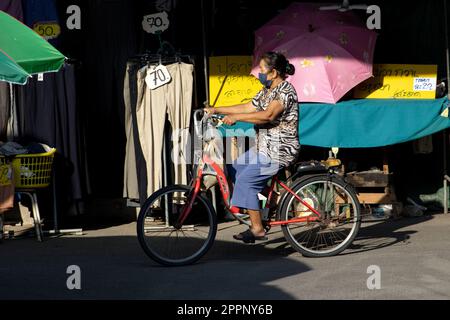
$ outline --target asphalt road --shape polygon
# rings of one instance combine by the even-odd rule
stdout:
[[[135,223],[126,224],[97,230],[88,230],[84,236],[72,237],[47,238],[44,243],[39,243],[34,239],[7,240],[0,244],[0,299],[230,299],[275,300],[300,299],[450,299],[450,216],[435,215],[418,218],[407,218],[396,221],[364,224],[352,248],[337,257],[314,259],[302,257],[287,246],[280,232],[271,232],[269,241],[255,245],[246,245],[233,240],[231,235],[245,229],[235,223],[220,224],[217,240],[212,250],[196,265],[179,268],[166,268],[158,266],[147,258],[141,250],[135,235]],[[71,265],[78,265],[81,271],[81,290],[69,290],[66,285],[69,275],[66,268]],[[369,290],[367,284],[369,266],[379,266],[381,288]]]

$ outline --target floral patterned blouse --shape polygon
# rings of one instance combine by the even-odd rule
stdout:
[[[258,151],[264,155],[269,157],[272,161],[278,162],[283,166],[288,166],[296,161],[300,148],[298,132],[299,110],[297,93],[292,84],[286,81],[282,81],[278,86],[271,90],[264,88],[256,95],[252,101],[253,106],[259,111],[266,110],[273,101],[278,100],[282,105],[284,110],[278,118],[270,123],[262,125],[255,126],[257,134],[257,143]]]

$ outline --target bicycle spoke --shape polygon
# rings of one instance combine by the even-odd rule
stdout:
[[[301,242],[301,239],[305,238],[308,234],[309,236],[307,241],[309,241],[310,235],[311,237],[312,229],[310,229],[306,231],[300,233],[301,236],[302,234],[302,238],[298,238],[298,241]]]
[[[339,233],[332,232],[331,234],[333,234],[333,237],[339,241],[345,240],[345,237],[343,238],[340,237]]]
[[[322,234],[322,239],[323,237],[325,247],[328,247],[327,239],[326,234]]]
[[[202,233],[208,235],[209,233],[210,232],[205,232],[198,229],[197,229],[193,231],[194,233],[199,235],[201,238],[201,232],[204,232]]]
[[[336,240],[332,242],[337,242],[341,240],[342,239],[338,239],[333,232],[331,234],[330,232],[330,237],[334,237],[332,238]]]
[[[206,203],[200,196],[195,199],[193,206],[190,212],[182,226],[175,226],[184,210],[185,205],[190,202],[189,198],[183,195],[191,193],[177,187],[169,187],[167,193],[161,193],[161,195],[153,200],[153,205],[148,203],[147,207],[152,208],[157,207],[157,210],[151,209],[140,214],[139,223],[145,224],[142,228],[144,231],[141,235],[138,233],[141,245],[149,256],[164,264],[181,265],[197,259],[204,254],[214,239],[215,233],[217,229],[214,218],[214,212],[210,210]],[[142,219],[140,215],[144,215]]]
[[[324,255],[338,250],[342,251],[347,246],[357,227],[359,222],[355,217],[359,216],[359,212],[355,205],[359,205],[358,199],[347,190],[343,183],[339,184],[335,180],[323,179],[316,179],[316,182],[312,177],[311,183],[307,183],[294,191],[302,200],[306,202],[319,212],[321,219],[312,226],[309,224],[289,224],[283,227],[286,236],[292,240],[294,245],[309,253]],[[284,209],[289,218],[307,216],[311,211],[295,197],[290,197],[287,207],[289,210]]]

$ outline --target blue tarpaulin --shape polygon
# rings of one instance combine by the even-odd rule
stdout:
[[[434,100],[406,100],[384,99],[362,99],[346,101],[335,104],[318,104],[304,103],[299,106],[300,114],[299,129],[300,143],[304,145],[322,147],[356,148],[381,147],[406,142],[430,135],[450,127],[450,119],[441,115],[444,110],[449,107],[448,97]],[[225,136],[255,136],[253,125],[246,123],[239,123],[231,127],[224,126],[221,130]]]

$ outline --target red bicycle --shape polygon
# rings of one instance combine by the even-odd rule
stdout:
[[[340,161],[335,158],[320,162],[316,161],[298,163],[291,168],[295,173],[283,182],[277,175],[272,178],[266,203],[261,215],[267,232],[274,226],[281,226],[285,239],[295,250],[308,257],[324,257],[338,255],[351,244],[357,235],[361,221],[359,201],[353,187],[337,174],[337,170],[340,166]],[[221,116],[204,114],[202,110],[197,110],[194,116],[196,134],[203,139],[204,145],[203,153],[194,177],[189,185],[174,185],[163,188],[150,196],[143,206],[138,217],[137,232],[140,244],[147,255],[156,262],[166,266],[181,266],[195,263],[206,254],[213,244],[217,231],[217,220],[216,213],[207,195],[208,188],[204,184],[205,177],[212,176],[217,179],[225,207],[242,223],[249,223],[240,217],[238,208],[230,206],[232,187],[220,165],[212,159],[210,146],[215,135],[205,137],[202,133],[212,129],[216,130],[221,121]],[[279,194],[277,207],[270,207],[275,193]],[[201,112],[204,116],[199,120]]]

